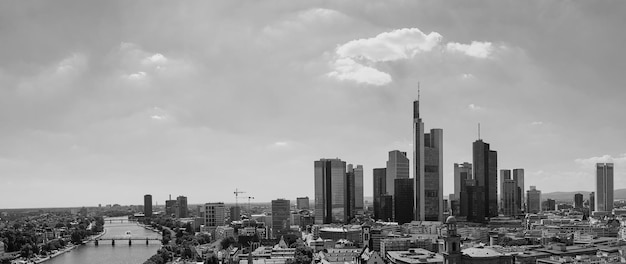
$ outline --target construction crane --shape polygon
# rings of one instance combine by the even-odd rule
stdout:
[[[236,191],[235,189],[234,193],[236,197],[236,206],[238,209],[238,195],[246,192],[240,191],[236,188]]]
[[[251,213],[250,200],[255,198],[250,196],[248,198],[248,215],[249,213],[248,219],[251,219]]]

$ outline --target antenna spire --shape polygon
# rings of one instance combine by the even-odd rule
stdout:
[[[480,123],[478,123],[478,140],[480,140],[481,139],[480,134]]]
[[[418,94],[417,99],[419,102],[420,96],[420,83],[418,80]]]

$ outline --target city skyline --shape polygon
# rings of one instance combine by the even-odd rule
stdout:
[[[168,194],[184,195],[192,205],[213,202],[235,203],[233,191],[238,188],[261,202],[278,198],[315,197],[311,161],[335,157],[363,166],[363,195],[372,197],[373,168],[384,168],[390,150],[405,152],[413,165],[412,106],[420,82],[420,112],[428,128],[443,128],[443,197],[454,193],[454,163],[472,162],[472,142],[478,138],[476,124],[481,123],[481,136],[498,150],[498,168],[524,168],[525,193],[532,184],[543,193],[558,191],[594,191],[596,163],[614,163],[614,189],[626,188],[626,124],[620,122],[625,94],[622,72],[626,65],[626,37],[621,32],[626,4],[603,2],[481,2],[470,5],[444,2],[328,3],[315,1],[304,3],[126,3],[117,2],[83,3],[61,1],[24,4],[0,3],[0,16],[12,27],[0,27],[3,45],[0,55],[0,162],[0,208],[80,207],[102,204],[143,204],[142,195],[151,193],[153,203],[164,204]]]

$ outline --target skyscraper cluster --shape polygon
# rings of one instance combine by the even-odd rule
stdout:
[[[363,168],[360,164],[355,166],[351,165],[347,166],[345,162],[337,158],[333,159],[322,159],[314,162],[315,212],[315,224],[342,223],[349,222],[356,214],[357,210],[363,210]],[[356,197],[359,194],[360,198]]]

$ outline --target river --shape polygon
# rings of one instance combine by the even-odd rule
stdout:
[[[150,240],[147,246],[145,240],[134,240],[132,246],[129,246],[127,240],[118,240],[113,247],[110,240],[105,241],[100,241],[98,247],[92,242],[82,245],[71,251],[44,262],[46,264],[139,264],[143,263],[150,257],[155,254],[161,246],[161,242],[157,240]],[[125,216],[120,218],[106,218],[104,227],[107,233],[101,238],[114,237],[120,237],[125,236],[126,232],[130,231],[132,237],[155,237],[159,235],[153,231],[147,230],[133,222],[123,222],[125,223],[115,222],[111,223],[106,220],[126,219]]]

